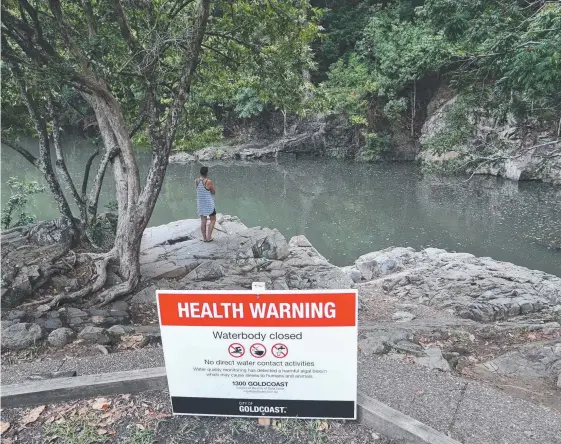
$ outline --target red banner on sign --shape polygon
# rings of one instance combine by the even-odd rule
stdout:
[[[304,293],[300,292],[286,293],[263,292],[258,296],[252,293],[242,294],[232,294],[205,292],[197,293],[158,293],[158,297],[161,325],[166,326],[225,326],[248,327],[301,327],[356,326],[356,291],[330,293],[316,293]]]

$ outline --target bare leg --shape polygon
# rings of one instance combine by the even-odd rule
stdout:
[[[208,217],[210,218],[210,225],[209,223],[208,231],[207,240],[211,240],[212,238],[212,234],[216,221],[216,215]]]
[[[201,230],[204,242],[205,241],[207,240],[206,233],[207,217],[205,216],[201,216]]]

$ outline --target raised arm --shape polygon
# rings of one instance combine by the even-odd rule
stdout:
[[[207,182],[207,184],[208,188],[212,195],[214,195],[216,194],[216,190],[213,181],[209,179]]]

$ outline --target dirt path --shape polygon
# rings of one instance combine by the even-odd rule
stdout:
[[[124,395],[22,409],[11,409],[2,411],[2,444],[9,444],[19,442],[28,443],[87,444],[117,443],[138,444],[171,444],[188,443],[211,444],[255,444],[259,443],[276,444],[302,443],[319,444],[327,443],[340,444],[398,444],[353,421],[295,420],[273,420],[269,428],[259,427],[256,419],[172,416],[168,394],[164,392],[147,392],[137,395]]]

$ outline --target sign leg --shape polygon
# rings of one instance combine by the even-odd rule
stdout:
[[[266,428],[270,426],[271,422],[271,418],[265,417],[263,417],[258,419],[258,425]],[[263,282],[253,282],[252,285],[252,289],[253,291],[266,290],[266,284]]]

